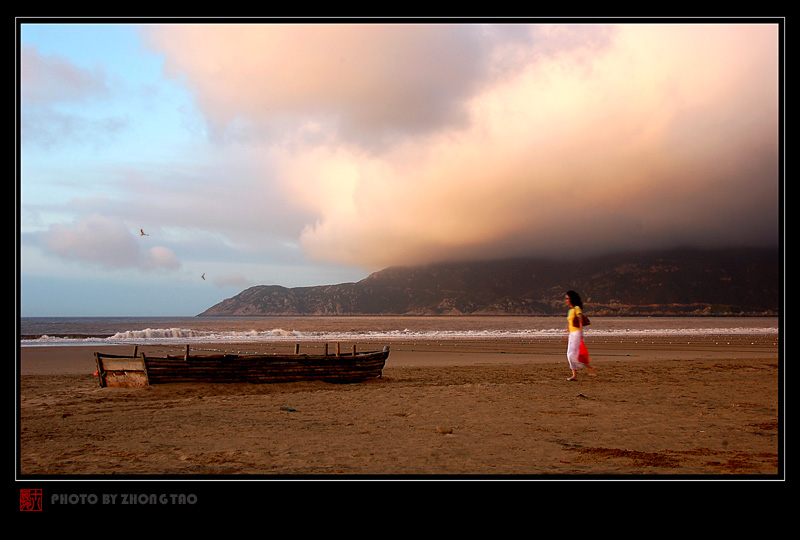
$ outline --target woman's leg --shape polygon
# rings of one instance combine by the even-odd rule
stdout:
[[[567,358],[571,369],[572,376],[566,380],[576,380],[577,376],[578,358],[582,332],[578,330],[570,333],[568,340]]]

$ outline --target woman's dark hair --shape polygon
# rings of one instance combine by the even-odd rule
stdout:
[[[573,306],[581,307],[579,308],[583,309],[583,303],[578,293],[572,290],[566,292],[566,294],[569,298]]]

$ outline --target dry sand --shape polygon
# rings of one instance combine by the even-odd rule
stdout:
[[[587,340],[599,376],[580,372],[577,382],[569,382],[563,340],[394,343],[382,378],[345,386],[319,382],[262,385],[175,384],[136,389],[101,388],[94,375],[93,349],[84,347],[24,347],[20,349],[19,398],[19,473],[23,479],[91,475],[105,479],[122,476],[167,475],[172,478],[226,477],[307,478],[432,477],[552,478],[674,476],[783,478],[783,428],[780,412],[782,380],[777,335],[642,340],[633,338],[609,342]],[[243,345],[228,350],[255,348]]]

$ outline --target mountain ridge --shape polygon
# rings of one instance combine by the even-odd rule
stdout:
[[[260,285],[252,287],[207,309],[197,316],[290,316],[398,315],[415,316],[438,315],[517,315],[546,316],[564,314],[564,291],[574,289],[581,293],[588,312],[603,316],[736,315],[777,315],[780,308],[780,286],[779,255],[776,249],[746,248],[710,250],[681,248],[665,251],[634,252],[592,257],[574,261],[521,258],[500,260],[441,263],[417,266],[393,266],[376,272],[355,283],[289,288],[277,285]]]

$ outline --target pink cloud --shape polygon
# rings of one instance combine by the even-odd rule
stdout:
[[[106,78],[105,73],[99,69],[87,69],[77,66],[68,59],[57,54],[47,55],[42,55],[36,46],[23,45],[20,54],[20,77],[23,102],[28,106],[40,104],[48,104],[60,102],[73,102],[107,94],[109,90],[105,83]]]
[[[117,220],[95,214],[76,223],[51,225],[43,235],[44,243],[48,252],[61,258],[96,265],[112,270],[128,268],[137,268],[145,270],[174,270],[180,268],[180,262],[171,249],[161,246],[144,247],[127,227]]]
[[[519,27],[516,39],[486,41],[493,32],[474,25],[385,26],[157,26],[150,30],[151,44],[165,53],[167,72],[186,81],[210,123],[222,133],[258,136],[271,144],[263,157],[294,204],[316,215],[301,234],[301,245],[312,258],[373,267],[460,257],[569,253],[704,243],[759,243],[775,241],[777,228],[778,34],[775,25],[622,25],[607,27]]]

